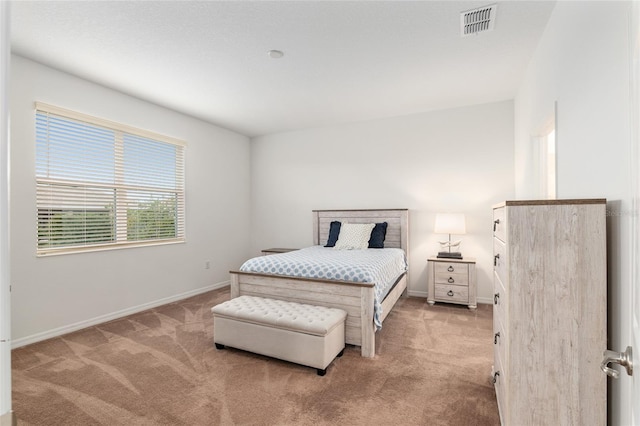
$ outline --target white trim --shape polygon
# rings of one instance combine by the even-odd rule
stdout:
[[[14,349],[66,334],[85,328],[124,317],[160,306],[184,299],[214,290],[222,288],[230,285],[230,281],[224,281],[215,284],[161,299],[122,310],[89,319],[43,332],[17,339],[12,341],[12,349]]]
[[[477,303],[480,304],[488,304],[493,305],[494,302],[492,297],[487,298],[481,297],[477,297]]]
[[[11,386],[11,321],[10,264],[9,234],[10,230],[9,219],[9,204],[10,200],[9,189],[10,167],[9,153],[10,127],[9,88],[10,56],[10,2],[0,1],[0,8],[0,341],[0,403],[0,417],[5,425],[12,407]]]
[[[628,320],[630,324],[628,345],[633,346],[634,358],[633,362],[637,365],[639,358],[637,354],[640,349],[640,266],[637,261],[640,253],[640,218],[638,214],[640,207],[640,174],[637,169],[640,162],[640,31],[638,26],[640,22],[640,5],[636,2],[631,3],[629,15],[629,35],[630,89],[630,154],[631,202],[632,212],[630,221],[631,235],[630,241],[631,249],[630,284],[629,311]],[[623,382],[618,385],[618,391],[622,398],[618,406],[621,412],[617,413],[619,421],[629,420],[629,424],[637,424],[640,420],[640,378],[636,371],[636,376],[628,378],[625,386]],[[622,343],[620,347],[611,349],[622,350],[626,345]],[[623,342],[626,336],[620,335],[619,339]]]
[[[76,254],[124,249],[165,245],[174,244],[182,244],[186,242],[185,238],[183,237],[178,239],[164,240],[138,241],[134,242],[118,243],[107,244],[91,246],[70,247],[41,249],[37,251],[36,256],[39,257],[48,257],[60,255]]]

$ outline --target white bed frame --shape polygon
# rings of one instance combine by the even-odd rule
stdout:
[[[347,312],[345,339],[347,343],[361,347],[362,357],[373,357],[375,353],[375,326],[373,322],[375,297],[373,284],[347,281],[327,280],[237,271],[230,271],[231,289],[231,298],[246,295],[258,296],[343,309]],[[313,245],[325,245],[328,237],[330,222],[335,220],[352,223],[375,223],[387,221],[388,225],[384,247],[402,248],[409,259],[409,244],[408,209],[392,209],[388,210],[313,210]],[[403,274],[382,303],[383,310],[381,320],[384,320],[401,295],[406,293],[408,274]]]

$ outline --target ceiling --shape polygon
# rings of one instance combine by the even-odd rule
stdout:
[[[543,1],[495,1],[480,1],[220,1],[28,1],[11,3],[12,52],[94,82],[250,136],[418,113],[433,110],[512,99],[556,2]],[[495,30],[467,37],[460,37],[460,12],[497,3]],[[271,48],[285,52],[281,59],[272,59],[266,54]]]

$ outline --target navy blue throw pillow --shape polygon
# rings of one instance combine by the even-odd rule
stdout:
[[[386,221],[381,223],[376,223],[371,233],[368,248],[384,248],[384,240],[385,240],[388,223]]]
[[[341,226],[341,222],[337,221],[331,221],[330,226],[329,235],[327,243],[324,247],[334,247],[338,239],[340,231]]]

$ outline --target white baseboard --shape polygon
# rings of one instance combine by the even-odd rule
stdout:
[[[477,303],[480,304],[493,304],[493,298],[489,297],[490,298],[478,297],[477,298]]]
[[[194,296],[230,285],[230,281],[225,281],[186,292],[122,310],[89,319],[65,326],[60,327],[18,339],[12,341],[11,348],[14,349],[75,331],[98,324],[106,322],[150,309],[163,305]]]

